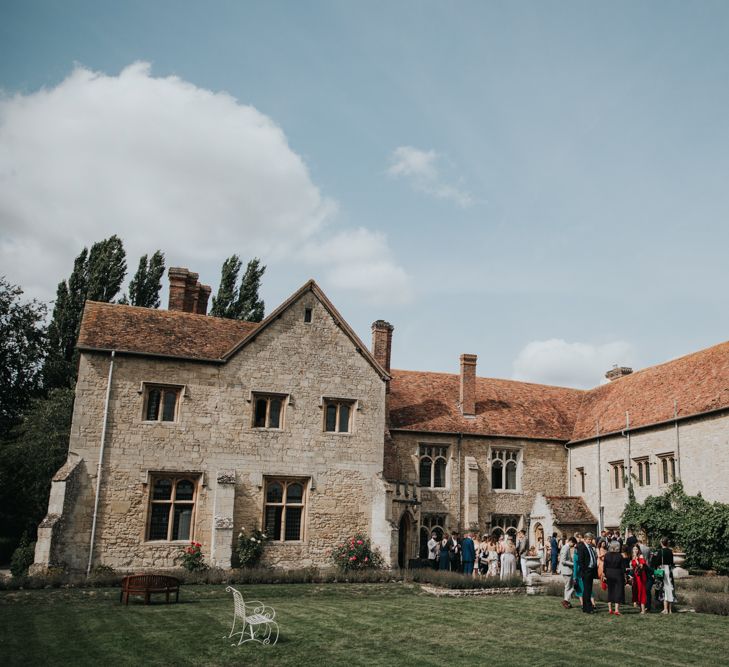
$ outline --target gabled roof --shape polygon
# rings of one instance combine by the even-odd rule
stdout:
[[[626,428],[626,411],[630,417],[630,429],[674,420],[674,401],[676,401],[677,417],[680,418],[729,407],[729,341],[665,363],[638,371],[591,390],[585,394],[570,441],[595,439],[598,427],[601,435],[619,432]]]
[[[597,520],[588,507],[583,497],[579,496],[546,496],[545,499],[552,513],[553,519],[555,523],[563,525],[588,525],[597,524]]]
[[[562,440],[567,441],[571,435],[579,406],[585,392],[581,390],[490,378],[476,378],[476,416],[469,418],[462,415],[459,403],[460,377],[456,374],[393,370],[390,394],[390,428],[394,429],[428,432],[444,432]]]
[[[339,313],[313,279],[309,280],[261,322],[257,323],[215,317],[179,311],[160,310],[123,305],[86,301],[77,346],[82,351],[112,351],[149,356],[158,356],[219,363],[225,363],[275,321],[307,291],[311,291],[329,313],[337,325],[350,340],[355,348],[384,380],[389,376]]]
[[[87,301],[84,310],[77,346],[81,350],[115,351],[136,354],[219,362],[223,361],[227,351],[260,325],[256,323],[214,317],[178,311],[161,310],[124,305]]]

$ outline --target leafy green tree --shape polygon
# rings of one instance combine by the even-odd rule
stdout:
[[[45,388],[71,387],[75,385],[78,356],[75,349],[85,302],[87,299],[110,302],[118,293],[126,271],[125,254],[121,240],[115,235],[108,239],[95,243],[89,252],[85,247],[75,259],[73,270],[67,281],[62,281],[58,286],[51,322],[48,328],[48,353],[43,370],[43,379]]]
[[[85,298],[89,300],[111,303],[118,293],[126,275],[126,254],[121,240],[115,234],[110,237],[92,245],[88,257],[87,272],[86,276],[87,284]]]
[[[39,392],[42,364],[46,343],[44,322],[46,306],[35,300],[24,303],[20,301],[23,291],[20,287],[9,283],[4,277],[0,277],[0,437],[4,436],[12,426],[18,422],[20,416],[32,397]]]
[[[261,265],[260,259],[256,258],[249,261],[239,287],[237,287],[238,278],[242,264],[237,255],[231,255],[222,265],[220,286],[212,301],[211,315],[219,317],[259,322],[263,319],[265,305],[259,294],[261,279],[267,267]]]
[[[160,308],[160,299],[161,281],[165,268],[165,257],[161,251],[157,250],[150,259],[145,253],[140,259],[138,268],[129,285],[129,300],[131,305],[150,308]]]
[[[74,395],[73,389],[55,389],[45,398],[33,399],[22,423],[11,431],[0,447],[0,524],[3,534],[18,537],[25,532],[34,536],[38,524],[46,514],[52,477],[64,462],[67,454]]]

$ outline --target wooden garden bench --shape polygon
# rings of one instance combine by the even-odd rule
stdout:
[[[130,595],[137,595],[144,596],[144,604],[150,604],[150,596],[153,594],[164,593],[166,597],[166,603],[170,603],[170,594],[175,593],[175,602],[179,602],[179,593],[180,581],[174,577],[163,575],[150,575],[143,574],[139,575],[130,575],[123,578],[120,601],[128,605],[128,600]]]

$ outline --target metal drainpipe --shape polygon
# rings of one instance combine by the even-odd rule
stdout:
[[[457,448],[458,446],[458,457],[459,483],[458,494],[459,498],[458,509],[458,525],[460,531],[467,530],[461,525],[462,519],[463,488],[462,471],[461,466],[462,462],[461,451],[463,434],[461,431],[458,435]]]
[[[571,450],[566,442],[564,446],[567,451],[568,457],[568,496],[572,496],[572,483]]]
[[[115,354],[112,350],[111,354],[103,418],[99,457],[97,472],[97,482],[95,496],[88,561],[86,575],[88,577],[91,569],[94,549],[95,535],[97,522],[101,483],[102,467],[106,438],[109,405]]]
[[[681,468],[680,449],[679,426],[677,414],[677,401],[678,400],[674,399],[674,412],[675,428],[676,450],[677,476],[680,481],[681,479]]]
[[[603,530],[604,517],[603,513],[602,498],[601,469],[601,446],[599,424],[599,419],[596,423],[597,449],[598,495],[598,525],[599,531]]]

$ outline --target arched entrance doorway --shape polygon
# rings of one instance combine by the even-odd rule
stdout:
[[[399,527],[398,563],[398,566],[402,569],[407,567],[411,552],[410,545],[412,521],[408,512],[404,512],[400,520]]]

